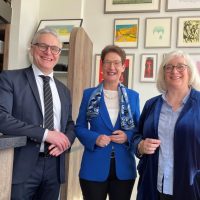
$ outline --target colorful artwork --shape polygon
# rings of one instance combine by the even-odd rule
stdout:
[[[129,48],[137,48],[138,44],[138,40],[139,24],[139,19],[137,18],[134,18],[130,19],[115,19],[114,22],[114,34],[113,41],[114,39],[114,44],[120,46],[120,47]]]
[[[116,25],[116,31],[115,42],[137,42],[137,34],[138,30],[137,28],[137,24],[125,24],[123,25]]]
[[[152,57],[147,57],[145,62],[145,66],[144,77],[147,78],[152,78],[153,76],[153,68],[154,62],[153,64],[154,61]]]
[[[74,27],[73,25],[66,25],[62,26],[64,25],[60,26],[58,25],[56,26],[45,26],[47,27],[55,30],[59,36],[63,37],[68,36],[69,36],[71,32]]]
[[[155,82],[156,80],[156,75],[157,59],[157,54],[141,54],[141,79],[140,77],[141,82]]]

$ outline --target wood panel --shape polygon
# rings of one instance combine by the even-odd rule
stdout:
[[[91,83],[92,61],[92,55],[93,45],[89,37],[83,28],[74,28],[70,34],[69,51],[69,56],[67,84],[71,92],[72,100],[72,109],[73,119],[76,120],[79,110],[80,103],[82,98],[82,94],[84,89],[90,87]],[[66,165],[66,171],[68,171],[67,176],[67,183],[62,186],[61,191],[61,200],[77,200],[82,199],[81,190],[80,191],[78,172],[79,174],[80,164],[82,156],[83,147],[82,146],[77,139],[73,145],[70,153],[67,158],[69,165]]]
[[[13,164],[14,148],[8,148],[10,149],[6,149],[0,150],[0,181],[1,179],[0,186],[0,199],[3,200],[8,200],[10,199],[11,189],[12,174]]]

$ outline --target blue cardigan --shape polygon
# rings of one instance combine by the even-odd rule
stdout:
[[[174,178],[173,183],[174,200],[200,200],[200,93],[192,88],[189,98],[184,107],[176,123],[174,133]],[[137,200],[159,200],[157,193],[157,181],[158,165],[158,161],[159,149],[154,154],[150,155],[144,155],[140,160],[138,166],[138,171],[140,176],[138,185],[138,189]],[[150,138],[158,139],[158,126],[159,116],[161,109],[163,101],[161,95],[151,99],[147,101],[142,112],[139,124],[139,133],[134,135],[133,139],[135,150],[136,156],[137,154],[136,148],[138,144],[141,139]]]
[[[89,88],[84,91],[83,97],[80,108],[79,113],[77,120],[75,129],[77,137],[84,146],[84,150],[79,176],[83,179],[93,181],[98,181],[102,182],[106,180],[109,174],[110,164],[110,156],[112,149],[113,145],[115,150],[116,172],[117,177],[121,180],[136,179],[136,169],[135,160],[130,151],[130,142],[136,128],[133,130],[124,131],[127,135],[129,143],[123,144],[119,144],[111,142],[108,146],[104,147],[100,147],[95,144],[97,137],[101,134],[111,135],[113,131],[121,129],[120,124],[120,119],[119,115],[116,123],[113,128],[105,103],[103,94],[100,103],[100,108],[99,115],[91,119],[90,124],[88,124],[86,113],[89,99],[92,93],[96,88]],[[134,121],[137,128],[139,118],[139,95],[134,90],[126,89],[128,96]]]

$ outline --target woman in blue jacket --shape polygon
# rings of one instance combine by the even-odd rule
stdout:
[[[80,183],[84,200],[105,200],[108,194],[110,200],[128,200],[130,199],[136,175],[135,160],[130,151],[130,141],[138,124],[139,112],[139,97],[138,93],[132,90],[128,89],[120,83],[120,78],[125,69],[125,62],[126,56],[124,50],[117,46],[111,45],[105,47],[102,51],[101,56],[103,71],[103,75],[104,81],[94,88],[89,88],[84,91],[79,113],[76,124],[76,135],[84,147],[84,151],[79,175],[80,179]]]
[[[139,177],[137,200],[200,200],[200,124],[200,91],[196,91],[200,89],[200,78],[195,66],[188,55],[181,51],[175,51],[166,55],[160,66],[157,83],[157,88],[162,94],[147,101],[142,112],[139,124],[139,133],[134,135],[133,139],[135,146],[135,150],[136,154],[140,159],[138,167]]]

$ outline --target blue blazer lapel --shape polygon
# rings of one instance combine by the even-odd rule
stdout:
[[[41,103],[38,90],[36,82],[32,68],[33,67],[30,67],[26,69],[25,73],[27,77],[27,79],[29,83],[31,90],[32,88],[33,96],[34,96],[37,103],[40,109],[42,115],[42,110]]]
[[[155,105],[153,105],[155,109],[154,110],[154,121],[153,119],[154,123],[154,132],[156,135],[157,137],[158,135],[158,126],[160,114],[163,101],[161,96],[160,96],[157,101],[157,102],[153,104]]]
[[[99,113],[102,119],[108,128],[109,128],[112,132],[114,128],[113,127],[109,114],[104,100],[104,96],[102,94],[102,97],[100,101],[100,109]]]

